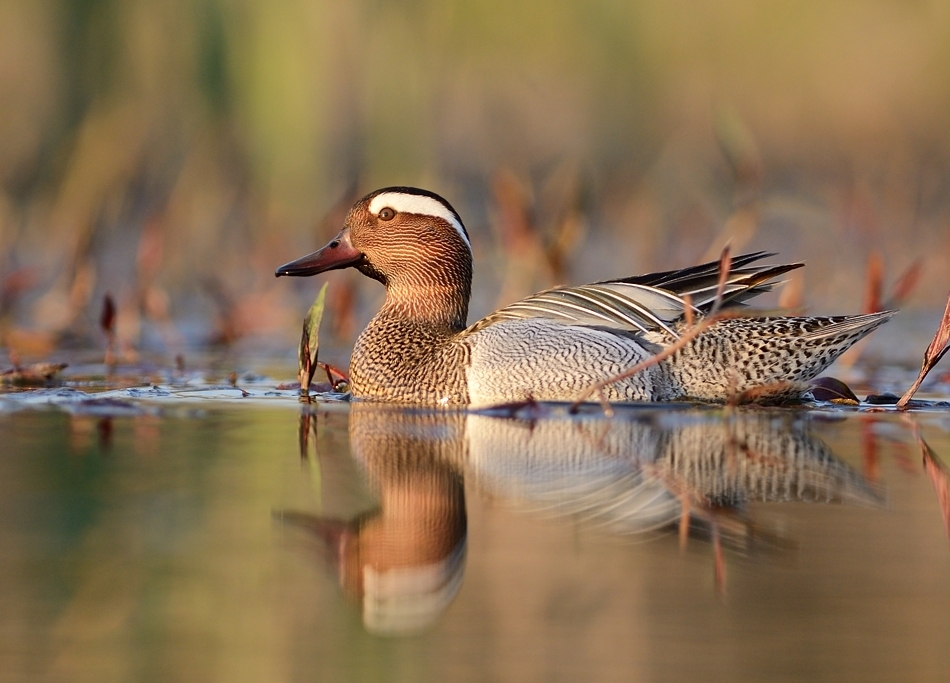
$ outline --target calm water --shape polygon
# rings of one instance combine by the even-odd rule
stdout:
[[[950,546],[947,535],[950,413],[939,409],[912,416],[837,410],[763,410],[629,409],[608,420],[595,413],[571,417],[558,410],[504,417],[386,410],[336,403],[303,409],[287,395],[229,399],[224,392],[171,397],[118,394],[112,400],[84,401],[82,396],[0,400],[0,582],[0,681],[943,681],[950,680]]]

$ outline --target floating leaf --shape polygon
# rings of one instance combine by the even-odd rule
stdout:
[[[858,405],[860,401],[850,388],[842,381],[832,377],[819,377],[811,381],[811,393],[815,400],[820,401],[825,401],[849,405]]]
[[[350,379],[346,372],[327,363],[319,362],[316,364],[325,370],[331,390],[341,393],[349,392]]]
[[[913,384],[901,398],[897,404],[898,408],[904,408],[918,389],[925,377],[950,349],[950,296],[948,296],[947,304],[942,319],[933,339],[924,354],[922,365],[917,378]]]
[[[231,387],[236,389],[242,393],[242,397],[246,398],[250,395],[247,391],[241,388],[237,385],[237,381],[238,377],[236,371],[232,371],[228,377],[228,381]]]

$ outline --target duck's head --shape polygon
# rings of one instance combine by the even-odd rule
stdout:
[[[387,308],[405,317],[425,320],[454,329],[464,328],[471,287],[472,269],[472,252],[469,237],[458,214],[445,199],[429,191],[408,187],[388,187],[373,192],[358,201],[348,212],[342,231],[322,249],[279,267],[275,276],[307,276],[352,266],[387,287]]]
[[[468,235],[458,214],[446,200],[435,193],[412,187],[389,187],[372,192],[357,202],[348,212],[343,229],[331,242],[319,250],[281,266],[276,271],[276,276],[308,276],[342,268],[353,267],[388,286],[416,282],[431,283],[449,275],[454,282],[471,279],[472,252]]]

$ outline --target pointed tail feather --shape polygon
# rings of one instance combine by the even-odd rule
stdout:
[[[886,322],[898,312],[894,310],[876,313],[828,318],[818,318],[814,320],[822,322],[814,330],[810,331],[803,336],[804,340],[812,341],[831,340],[836,337],[853,337],[852,344],[862,338]]]

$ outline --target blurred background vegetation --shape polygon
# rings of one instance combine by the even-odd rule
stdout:
[[[339,229],[345,209],[363,193],[388,184],[414,184],[440,192],[457,207],[472,234],[478,263],[473,317],[542,286],[683,265],[715,255],[729,237],[736,249],[766,248],[809,265],[776,302],[817,312],[849,312],[868,305],[867,272],[885,289],[917,261],[921,279],[906,306],[942,308],[950,272],[950,6],[941,1],[786,1],[424,0],[390,3],[373,0],[0,0],[0,345],[27,357],[103,343],[97,324],[106,292],[116,299],[119,341],[127,361],[143,350],[169,355],[215,343],[294,352],[300,321],[319,282],[274,280],[274,267],[320,246]],[[331,275],[327,333],[346,349],[383,294],[377,284],[343,273]]]

